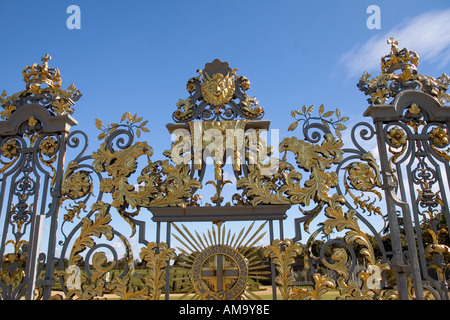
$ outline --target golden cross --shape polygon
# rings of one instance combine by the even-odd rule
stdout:
[[[51,56],[47,53],[46,55],[45,53],[45,56],[41,58],[41,61],[48,62],[46,61],[51,60]]]
[[[47,53],[42,59],[41,57],[41,61],[43,61],[42,65],[43,71],[46,71],[48,68],[48,60],[52,59],[51,58],[51,56]]]
[[[393,36],[392,38],[391,36],[387,41],[388,44],[391,44],[391,52],[397,52],[398,50],[398,41],[394,40]]]

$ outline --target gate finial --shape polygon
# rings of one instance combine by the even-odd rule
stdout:
[[[364,72],[357,85],[359,89],[369,96],[368,103],[375,105],[385,105],[389,99],[396,97],[401,91],[408,90],[417,90],[429,94],[442,105],[450,101],[450,96],[447,92],[450,81],[450,78],[444,73],[440,77],[436,78],[424,75],[418,74],[417,67],[419,63],[419,55],[415,52],[405,48],[398,50],[398,42],[391,37],[386,42],[391,45],[391,52],[381,58],[381,74],[373,79],[368,72]]]
[[[186,87],[187,91],[190,93],[190,97],[185,100],[180,99],[177,104],[177,109],[173,114],[173,118],[175,122],[188,122],[196,119],[207,120],[233,120],[239,117],[245,119],[260,119],[264,116],[264,111],[255,97],[251,98],[245,93],[250,87],[250,81],[245,76],[236,76],[237,69],[231,69],[228,63],[216,59],[212,62],[206,64],[203,70],[197,70],[199,75],[188,80]]]
[[[26,84],[26,90],[21,91],[10,96],[4,90],[0,96],[0,103],[4,111],[0,112],[1,119],[8,119],[13,112],[25,104],[34,103],[41,104],[50,111],[52,115],[56,115],[73,114],[74,110],[71,108],[74,104],[82,95],[80,91],[72,84],[65,90],[61,88],[62,81],[59,70],[55,68],[49,68],[48,62],[51,58],[50,54],[46,54],[41,59],[42,65],[35,63],[30,66],[25,67],[22,72],[23,79]]]
[[[39,87],[44,84],[48,85],[49,87],[60,88],[62,83],[59,70],[55,68],[49,68],[48,64],[48,60],[51,60],[51,56],[47,53],[44,57],[41,58],[42,65],[35,63],[33,65],[25,67],[22,73],[24,81],[28,90],[34,85]]]
[[[382,74],[387,74],[394,73],[395,71],[400,69],[404,72],[405,69],[409,69],[408,73],[417,73],[417,67],[419,63],[419,56],[416,52],[408,50],[407,48],[403,48],[402,50],[398,51],[398,42],[392,37],[387,40],[387,43],[391,45],[391,51],[389,55],[385,55],[381,60],[381,68]]]
[[[398,52],[398,41],[397,41],[392,37],[390,37],[387,41],[388,44],[391,44],[391,55],[394,52]]]

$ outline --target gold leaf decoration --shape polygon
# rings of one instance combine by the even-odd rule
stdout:
[[[144,279],[150,291],[153,300],[158,300],[166,283],[164,277],[165,273],[165,269],[168,265],[169,261],[175,259],[176,256],[173,248],[168,248],[167,244],[163,243],[157,244],[153,242],[148,244],[146,248],[142,248],[140,255],[141,259],[146,262],[146,266],[148,269],[147,274]]]
[[[313,274],[314,285],[313,289],[307,289],[295,287],[292,290],[293,292],[290,297],[291,300],[320,300],[324,294],[326,294],[330,289],[334,289],[336,286],[335,281],[330,278],[326,276],[323,276],[317,273]]]
[[[300,244],[294,242],[290,239],[285,239],[284,241],[278,240],[274,240],[271,245],[266,247],[265,255],[271,258],[276,267],[278,274],[275,279],[276,283],[280,286],[280,291],[284,300],[289,299],[290,289],[294,282],[295,282],[295,278],[292,273],[292,266],[295,262],[295,258],[301,254],[302,250]]]

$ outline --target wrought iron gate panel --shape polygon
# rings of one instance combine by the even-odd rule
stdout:
[[[50,297],[50,290],[53,283],[53,258],[55,254],[61,186],[67,137],[70,127],[77,123],[70,115],[74,103],[82,94],[72,85],[66,90],[62,90],[59,70],[47,67],[50,58],[47,54],[42,60],[42,65],[35,64],[23,70],[23,76],[26,86],[25,90],[6,98],[5,91],[1,96],[1,102],[4,109],[1,113],[2,121],[0,126],[2,134],[0,139],[2,163],[1,175],[0,216],[2,220],[2,240],[0,248],[2,275],[0,285],[2,298],[10,299]],[[49,219],[48,245],[43,247],[47,250],[41,253],[41,239],[43,235],[43,227],[45,219]],[[40,289],[35,292],[36,285]]]
[[[72,85],[62,91],[59,71],[48,67],[49,56],[44,57],[42,65],[34,64],[23,71],[26,90],[10,96],[1,95],[0,147],[2,164],[0,213],[2,222],[0,297],[4,299],[168,299],[176,288],[180,298],[201,299],[261,299],[260,282],[271,283],[270,297],[274,299],[324,299],[331,293],[345,299],[448,299],[448,242],[449,206],[446,192],[449,188],[449,144],[447,128],[450,117],[444,103],[450,100],[447,90],[449,79],[445,74],[436,79],[417,73],[418,55],[406,49],[398,50],[397,43],[390,38],[391,53],[382,58],[382,74],[373,79],[365,72],[357,86],[369,96],[370,105],[364,115],[372,118],[373,125],[361,121],[346,131],[347,118],[339,110],[304,106],[291,112],[293,122],[287,127],[294,135],[268,146],[269,121],[263,119],[264,111],[255,98],[247,95],[251,83],[224,62],[214,60],[187,82],[188,99],[180,99],[167,129],[177,137],[165,153],[166,160],[153,160],[153,149],[140,135],[148,131],[146,120],[125,112],[119,122],[105,125],[100,119],[95,121],[101,145],[91,152],[87,133],[69,130],[77,122],[71,117],[73,104],[82,94]],[[285,221],[292,214],[294,235],[286,237]],[[310,287],[298,287],[298,275],[310,276]],[[112,242],[119,240],[126,250],[122,260]],[[202,188],[208,185],[215,190],[208,203]],[[66,148],[79,154],[65,164]],[[233,221],[248,222],[235,230],[229,227]],[[271,244],[261,246],[260,242],[267,235]],[[43,223],[50,224],[49,233],[43,233]],[[42,236],[49,239],[44,247],[39,243]],[[236,193],[227,192],[234,185]],[[181,245],[172,249],[174,241]]]
[[[374,79],[368,79],[369,75],[364,73],[358,86],[369,96],[372,103],[364,115],[372,117],[377,131],[378,147],[386,197],[386,201],[391,227],[391,236],[396,238],[395,259],[391,266],[397,275],[400,298],[407,299],[408,280],[412,281],[414,292],[408,292],[423,300],[424,294],[432,295],[437,299],[448,299],[448,243],[439,243],[438,234],[444,231],[448,236],[449,224],[449,205],[446,195],[449,189],[449,144],[447,131],[449,110],[443,103],[450,101],[450,97],[447,93],[449,78],[445,73],[436,79],[417,73],[419,57],[416,53],[405,48],[399,51],[398,43],[391,38],[387,42],[391,44],[391,52],[382,58],[382,74]],[[406,235],[407,248],[404,253],[400,245],[401,221]],[[424,242],[423,232],[431,234],[431,241]]]

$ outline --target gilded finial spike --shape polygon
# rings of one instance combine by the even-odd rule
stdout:
[[[48,69],[48,60],[51,60],[51,57],[47,52],[44,57],[41,58],[41,61],[43,61],[42,65],[42,69],[45,73]]]
[[[7,120],[14,110],[20,107],[22,98],[30,95],[34,95],[34,99],[41,103],[55,115],[71,114],[75,111],[71,108],[77,100],[82,96],[81,92],[72,84],[65,90],[61,88],[62,81],[60,73],[57,68],[50,68],[48,62],[52,57],[47,53],[41,58],[42,64],[34,63],[30,66],[25,67],[22,72],[23,79],[27,89],[7,97],[4,91],[0,96],[0,104],[6,110],[2,112],[1,118]]]
[[[51,60],[51,57],[47,52],[44,57],[41,58],[41,61],[45,62],[44,63],[48,61],[49,60]]]

